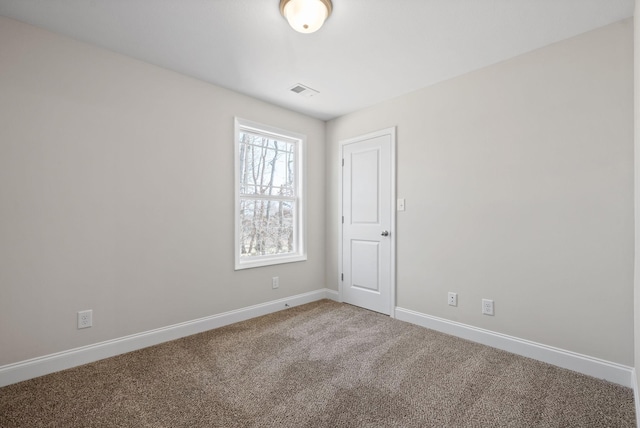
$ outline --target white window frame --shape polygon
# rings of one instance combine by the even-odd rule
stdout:
[[[234,147],[235,219],[235,242],[234,246],[235,256],[235,270],[259,267],[307,260],[306,243],[306,138],[307,136],[244,119],[235,117],[234,124]],[[245,131],[260,134],[289,142],[293,142],[296,146],[296,186],[294,232],[294,244],[297,251],[292,253],[283,254],[245,257],[240,257],[240,242],[241,234],[240,209],[242,196],[240,192],[240,145],[239,138],[240,132]]]

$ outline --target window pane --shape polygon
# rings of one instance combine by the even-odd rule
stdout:
[[[248,195],[295,196],[295,144],[284,141],[280,141],[266,136],[245,132],[240,132],[240,194]]]
[[[240,202],[240,257],[283,254],[295,252],[294,243],[294,214],[293,203],[289,201],[258,200],[242,198]]]

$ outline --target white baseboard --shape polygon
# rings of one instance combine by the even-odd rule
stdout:
[[[338,302],[341,302],[339,296],[339,292],[335,290],[328,289],[324,289],[324,290],[326,294],[325,298]]]
[[[619,364],[557,348],[487,330],[398,307],[396,307],[395,314],[397,319],[445,333],[506,351],[561,367],[628,387],[633,388],[636,383],[633,368]],[[638,399],[636,391],[636,408],[638,408]]]
[[[635,367],[632,370],[632,387],[634,394],[634,399],[636,415],[637,427],[640,428],[640,391],[638,390],[637,373]]]
[[[90,345],[11,364],[0,367],[0,387],[103,359],[206,331],[249,319],[326,298],[333,300],[338,300],[338,292],[330,289],[319,290],[273,301],[219,314],[198,319]]]

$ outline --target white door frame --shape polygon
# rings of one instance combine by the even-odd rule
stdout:
[[[386,135],[390,135],[391,145],[391,221],[390,229],[391,247],[391,256],[390,267],[391,271],[390,280],[390,317],[395,319],[396,299],[396,213],[397,209],[396,202],[396,126],[384,129],[348,139],[340,140],[339,145],[340,179],[339,191],[340,211],[340,217],[342,217],[344,211],[343,202],[343,183],[344,181],[342,163],[344,162],[344,146],[348,144],[363,140],[370,139]],[[343,231],[344,225],[341,218],[339,218],[338,268],[339,266],[338,279],[339,301],[343,303],[343,282],[342,278],[343,266]]]

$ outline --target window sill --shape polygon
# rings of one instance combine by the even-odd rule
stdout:
[[[307,255],[306,254],[302,255],[280,256],[273,257],[265,256],[252,258],[251,260],[239,261],[236,260],[235,266],[235,270],[240,270],[252,268],[283,264],[303,261],[307,261]]]

